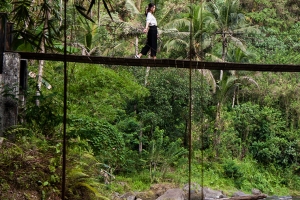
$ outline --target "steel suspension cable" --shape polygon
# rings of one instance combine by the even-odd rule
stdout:
[[[192,127],[191,129],[192,123],[192,61],[192,42],[193,24],[192,20],[194,19],[192,17],[193,13],[192,8],[193,0],[190,0],[191,7],[190,12],[191,12],[190,19],[190,41],[189,58],[190,62],[189,73],[189,120],[188,124],[189,130],[188,128],[189,134],[189,157],[188,155],[189,164],[188,185],[189,183],[188,199],[190,200],[191,198],[191,173],[192,167],[191,169],[192,153]]]
[[[66,133],[67,105],[67,62],[66,58],[67,54],[67,35],[66,31],[67,19],[67,0],[64,0],[64,91],[63,110],[63,141],[62,146],[63,150],[62,151],[63,155],[62,164],[62,190],[61,188],[62,193],[61,195],[62,200],[65,200],[65,195],[66,175]]]
[[[200,96],[201,102],[200,110],[201,130],[201,200],[204,200],[204,147],[204,141],[203,143],[204,137],[204,124],[203,99],[204,93],[203,95],[204,77],[202,74],[200,86],[201,90]],[[200,57],[202,61],[204,59],[203,46],[203,37],[202,39],[203,34],[202,29],[203,31],[203,0],[201,0],[201,9],[200,13],[201,19],[200,27],[201,31],[200,40],[200,50],[201,55]],[[201,70],[204,70],[205,66],[206,65],[204,65]]]

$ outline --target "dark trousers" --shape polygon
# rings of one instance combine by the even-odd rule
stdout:
[[[150,25],[149,30],[147,34],[147,41],[146,45],[142,48],[141,52],[143,55],[147,55],[148,51],[151,50],[151,52],[150,56],[152,57],[156,56],[157,48],[157,26],[151,26]]]

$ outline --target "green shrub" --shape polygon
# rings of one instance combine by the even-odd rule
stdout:
[[[225,160],[223,163],[224,177],[233,179],[234,182],[236,187],[240,189],[243,183],[243,175],[244,175],[241,170],[239,165],[233,160]]]
[[[159,130],[157,127],[154,132],[154,135],[152,139],[149,144],[149,154],[148,163],[150,172],[151,182],[160,182],[164,179],[166,174],[170,168],[175,167],[179,167],[183,164],[182,160],[186,161],[185,155],[187,155],[187,151],[186,149],[182,147],[182,141],[179,139],[173,142],[170,142],[169,137],[164,137],[164,133],[163,130]]]
[[[75,138],[79,136],[79,137],[88,141],[92,148],[94,152],[96,157],[98,157],[101,162],[105,163],[114,169],[121,168],[124,162],[125,146],[124,140],[122,134],[112,125],[106,121],[98,120],[91,118],[85,117],[87,118],[76,119],[71,121],[70,126],[71,126],[70,131],[70,135]]]

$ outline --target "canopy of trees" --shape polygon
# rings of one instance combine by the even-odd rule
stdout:
[[[192,133],[192,180],[214,188],[232,188],[248,192],[255,187],[268,194],[300,195],[300,96],[300,81],[298,73],[251,72],[247,71],[214,71],[199,69],[191,71],[180,69],[93,65],[68,63],[67,136],[68,140],[67,195],[68,199],[110,199],[113,191],[141,190],[153,183],[170,181],[180,185],[188,182],[189,127]],[[159,47],[158,58],[187,59],[208,61],[267,64],[299,64],[300,34],[299,14],[300,8],[298,1],[286,0],[267,1],[263,0],[204,0],[191,3],[181,0],[156,0],[156,16],[159,29]],[[64,53],[64,30],[67,35],[67,53],[77,55],[132,57],[144,44],[147,36],[141,32],[145,22],[144,10],[149,2],[137,0],[67,1],[67,24],[64,24],[64,7],[62,1],[0,0],[0,12],[7,12],[9,21],[14,22],[14,50],[20,51]],[[28,79],[29,88],[26,92],[26,104],[20,113],[20,124],[6,131],[0,146],[0,192],[0,198],[9,199],[12,190],[35,191],[44,199],[53,198],[60,196],[62,122],[63,110],[63,64],[59,62],[30,61],[28,70],[38,74],[38,79]],[[131,184],[129,188],[120,188],[121,181]],[[42,86],[43,79],[52,85],[51,89]],[[133,181],[132,174],[138,178]],[[204,171],[205,176],[198,175]]]

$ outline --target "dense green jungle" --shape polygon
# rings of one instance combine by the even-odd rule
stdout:
[[[66,199],[112,199],[115,193],[123,194],[129,191],[147,191],[153,183],[169,183],[180,187],[188,183],[190,171],[191,182],[222,191],[229,196],[238,190],[249,194],[254,187],[269,195],[281,195],[300,196],[300,73],[195,69],[137,67],[74,63],[67,63],[67,110],[66,133],[67,137],[66,174]],[[300,65],[300,1],[290,0],[206,0],[189,2],[185,0],[155,0],[159,34],[157,59],[189,59],[201,61],[261,64],[285,64]],[[149,1],[135,0],[67,1],[66,27],[64,23],[64,2],[56,0],[0,0],[0,12],[7,13],[8,21],[14,23],[13,49],[17,51],[64,54],[64,29],[67,37],[67,53],[74,55],[121,57],[134,57],[145,43],[146,35],[142,31],[145,25],[144,11]],[[0,140],[0,199],[60,199],[62,186],[62,158],[64,91],[64,63],[57,61],[44,61],[28,60],[28,85],[25,93],[26,103],[19,105],[19,124],[5,130]],[[9,90],[2,85],[1,95],[9,95]],[[189,152],[190,132],[192,148]],[[189,172],[189,155],[191,164]]]

